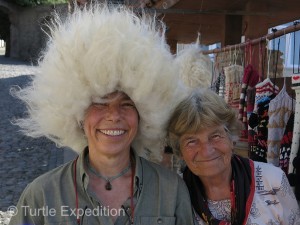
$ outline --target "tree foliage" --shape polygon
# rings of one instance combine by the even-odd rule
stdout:
[[[66,3],[69,1],[67,0],[10,0],[10,2],[12,2],[21,6],[35,6],[40,5],[53,4],[57,4]]]

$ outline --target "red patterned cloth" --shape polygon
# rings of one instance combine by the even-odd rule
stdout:
[[[287,123],[282,140],[281,141],[280,149],[279,164],[280,168],[288,175],[288,171],[290,156],[292,143],[293,133],[294,117],[294,113],[292,113]]]
[[[240,96],[241,90],[241,85],[242,81],[243,73],[244,70],[242,66],[238,65],[232,65],[224,68],[225,82],[225,93],[224,100],[230,105],[234,108],[238,109],[239,107]]]
[[[258,83],[259,79],[259,75],[257,71],[255,70],[251,64],[250,64],[245,68],[242,83],[242,87],[240,97],[239,111],[238,118],[242,121],[244,125],[244,129],[242,132],[242,137],[247,137],[248,129],[248,124],[247,122],[250,114],[253,110],[254,106],[253,95],[255,95],[255,93],[253,93],[255,85]]]

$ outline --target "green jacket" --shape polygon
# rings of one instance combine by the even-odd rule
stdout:
[[[124,207],[117,212],[103,206],[87,189],[89,180],[84,168],[84,160],[88,151],[87,149],[80,154],[76,164],[76,183],[78,204],[76,204],[76,192],[74,182],[75,173],[74,170],[75,166],[74,160],[68,163],[40,176],[27,186],[21,196],[17,206],[18,211],[16,215],[11,218],[10,225],[31,225],[35,224],[42,225],[61,225],[65,224],[94,225],[129,225],[130,204],[129,200],[124,203]],[[135,190],[134,225],[152,225],[156,224],[165,225],[193,225],[193,218],[189,194],[183,180],[175,173],[161,166],[148,161],[140,157],[135,154],[136,163]],[[118,213],[119,216],[114,224],[109,216],[111,214]],[[77,214],[79,215],[80,223],[76,219]]]

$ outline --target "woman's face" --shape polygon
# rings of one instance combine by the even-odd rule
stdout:
[[[87,110],[84,122],[84,130],[87,138],[90,152],[96,150],[99,155],[99,153],[113,156],[125,151],[129,152],[131,144],[137,133],[138,127],[138,113],[134,103],[127,95],[122,92],[114,92],[103,97],[101,103],[93,103]]]
[[[201,130],[194,134],[187,134],[183,135],[180,139],[180,147],[183,158],[191,171],[196,175],[200,177],[211,177],[220,175],[226,171],[230,170],[231,166],[230,167],[233,145],[233,143],[225,129],[223,125]]]

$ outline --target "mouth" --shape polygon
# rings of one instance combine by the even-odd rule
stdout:
[[[100,132],[106,135],[111,136],[119,136],[125,133],[125,130],[97,130]]]
[[[195,163],[201,163],[210,162],[220,158],[222,156],[218,156],[210,159],[204,160],[194,160]]]

